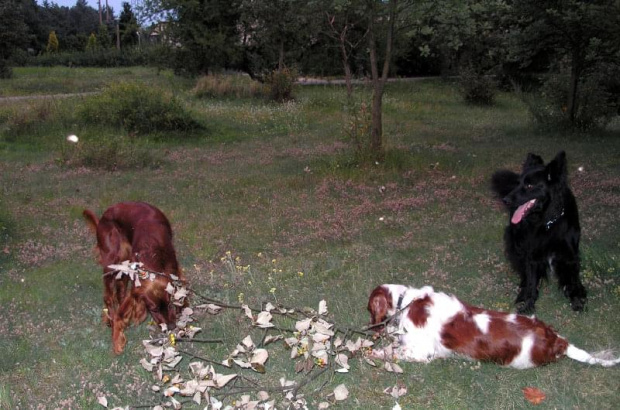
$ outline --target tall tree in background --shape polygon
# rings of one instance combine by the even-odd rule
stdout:
[[[136,45],[138,42],[138,34],[139,26],[130,4],[127,2],[122,2],[123,9],[120,15],[119,20],[119,25],[121,46],[124,47]]]
[[[242,58],[239,29],[238,25],[240,14],[240,0],[161,0],[159,7],[169,15],[169,29],[172,42],[178,42],[179,47],[173,47],[176,70],[181,72],[205,74],[213,70],[235,67]]]
[[[329,0],[323,6],[322,14],[324,17],[323,22],[326,26],[325,34],[337,44],[340,54],[344,72],[348,98],[350,99],[353,93],[352,78],[352,57],[359,49],[368,32],[364,14],[360,3],[355,0]]]
[[[557,72],[562,64],[567,64],[569,74],[568,95],[565,104],[568,120],[574,124],[579,106],[580,85],[585,76],[605,64],[620,68],[620,0],[594,0],[590,1],[574,0],[515,0],[510,2],[515,20],[515,33],[512,54],[514,60],[521,62],[522,66],[526,66],[532,58],[542,53],[549,55],[553,64],[552,70]]]
[[[0,5],[0,33],[0,78],[10,78],[12,75],[12,71],[8,64],[8,60],[18,48],[23,47],[27,42],[27,31],[28,27],[24,24],[23,19],[22,8],[20,2],[16,0],[5,0]]]
[[[244,51],[244,68],[251,76],[260,78],[275,69],[280,70],[299,61],[308,48],[311,37],[315,34],[308,1],[302,0],[242,0],[241,5],[241,22]]]

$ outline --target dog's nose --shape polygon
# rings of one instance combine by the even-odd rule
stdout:
[[[502,198],[502,202],[506,205],[509,206],[511,203],[511,201],[507,195],[506,197]]]

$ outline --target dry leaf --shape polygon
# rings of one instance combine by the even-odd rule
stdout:
[[[213,314],[218,314],[222,308],[222,307],[219,306],[214,304],[207,304],[206,307],[208,313]]]
[[[543,402],[546,398],[546,394],[537,388],[533,387],[526,387],[522,389],[522,390],[525,397],[530,403],[537,405]]]
[[[347,399],[349,394],[348,390],[344,384],[341,384],[334,389],[334,397],[336,401],[342,401]]]
[[[214,378],[218,388],[220,387],[224,387],[227,383],[236,377],[237,377],[237,374],[233,374],[227,375],[216,374]]]
[[[384,390],[384,393],[391,395],[393,398],[397,399],[407,393],[407,388],[404,386],[395,385]]]
[[[311,322],[312,318],[308,318],[297,322],[295,326],[296,330],[299,332],[303,332],[309,329],[310,327]]]
[[[263,365],[267,360],[269,356],[268,351],[265,349],[256,349],[253,353],[253,355],[250,361],[250,363],[255,364],[259,364]]]
[[[243,304],[241,307],[244,311],[246,316],[252,320],[253,320],[253,318],[251,310],[248,305]]]
[[[284,338],[282,335],[278,335],[274,336],[270,335],[266,337],[263,343],[263,345],[267,345],[274,342],[281,340]]]
[[[99,396],[97,400],[100,405],[107,408],[108,406],[107,398],[104,396]]]
[[[327,304],[325,300],[321,300],[319,304],[318,314],[320,315],[324,315],[328,313],[327,306]]]
[[[241,342],[243,346],[250,350],[254,348],[255,346],[255,345],[250,335],[248,335]]]
[[[271,323],[272,316],[269,312],[263,311],[258,314],[256,321],[256,325],[262,328],[272,327],[275,325]]]

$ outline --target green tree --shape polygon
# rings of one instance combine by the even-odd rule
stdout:
[[[51,31],[49,34],[48,39],[46,50],[49,53],[57,53],[59,50],[59,42],[57,37],[55,31]]]
[[[104,49],[108,49],[112,47],[112,38],[110,34],[110,31],[107,24],[103,23],[103,24],[99,25],[97,37],[99,46]]]
[[[536,56],[545,55],[550,59],[552,72],[559,72],[565,65],[568,73],[568,81],[565,105],[567,119],[574,125],[578,120],[577,115],[580,108],[580,86],[585,83],[586,76],[601,74],[604,70],[614,73],[620,65],[620,0],[594,0],[590,1],[576,0],[513,0],[511,4],[511,14],[514,18],[513,29],[515,34],[512,40],[511,59],[526,67]]]
[[[91,52],[91,53],[97,50],[98,49],[98,45],[96,35],[92,32],[88,38],[88,40],[85,49],[87,52]]]
[[[263,1],[245,0],[241,2],[241,22],[244,51],[245,70],[251,75],[259,78],[275,69],[280,71],[297,63],[307,50],[313,36],[316,32],[311,14],[312,10],[307,0],[267,0]]]
[[[337,44],[345,77],[345,82],[347,90],[347,95],[350,99],[353,93],[352,78],[352,60],[354,56],[358,51],[368,32],[368,28],[366,27],[364,14],[359,1],[353,0],[326,0],[322,6],[323,10],[319,13],[322,18],[322,23],[325,27],[324,34]]]
[[[9,0],[0,3],[0,31],[0,78],[9,78],[13,75],[8,61],[15,51],[26,44],[27,40],[27,27],[23,22],[22,6],[17,0]]]
[[[163,14],[167,16],[166,39],[164,44],[168,45],[173,56],[172,63],[176,71],[192,74],[206,73],[224,68],[236,68],[242,59],[241,34],[239,28],[240,6],[241,0],[150,0],[145,3],[145,12],[152,15]]]
[[[127,2],[122,2],[123,9],[120,15],[119,20],[119,26],[121,46],[124,47],[136,45],[138,42],[138,34],[139,26],[130,4]]]

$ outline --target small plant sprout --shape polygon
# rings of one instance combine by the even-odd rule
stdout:
[[[70,135],[65,139],[69,142],[74,143],[78,143],[79,140],[77,136],[73,134]]]

